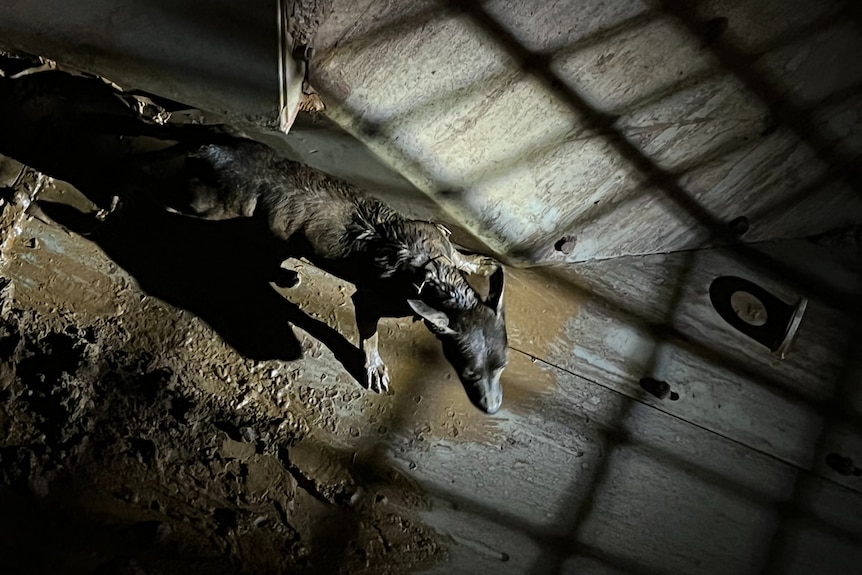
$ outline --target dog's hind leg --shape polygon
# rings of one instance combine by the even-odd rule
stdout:
[[[377,325],[381,316],[378,312],[377,306],[373,302],[373,297],[368,292],[358,291],[351,296],[354,304],[357,327],[359,332],[359,346],[364,355],[365,380],[361,385],[378,393],[387,391],[390,379],[388,371],[379,354]]]

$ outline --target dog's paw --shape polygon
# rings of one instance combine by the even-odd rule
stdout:
[[[390,379],[387,367],[378,356],[376,359],[372,359],[365,367],[366,373],[366,379],[365,384],[366,388],[378,393],[380,393],[388,391]]]

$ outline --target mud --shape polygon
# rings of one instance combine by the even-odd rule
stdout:
[[[392,391],[381,396],[360,388],[354,376],[363,373],[351,300],[352,287],[302,262],[288,262],[302,280],[298,287],[280,290],[270,283],[271,261],[240,221],[208,222],[171,214],[127,189],[112,211],[110,197],[89,188],[89,199],[67,184],[0,157],[0,186],[7,186],[0,203],[0,294],[0,505],[0,551],[16,559],[10,573],[411,573],[440,565],[456,541],[422,523],[432,505],[423,490],[436,476],[430,462],[440,444],[475,448],[476,454],[502,453],[512,444],[510,414],[532,412],[552,395],[557,379],[527,351],[513,353],[512,364],[504,375],[504,411],[491,418],[473,407],[431,332],[408,318],[381,321],[380,351],[393,377]],[[511,275],[506,306],[519,327],[513,338],[540,348],[555,339],[569,310],[551,283],[536,284],[531,271]],[[534,313],[536,297],[548,300],[540,316]]]
[[[86,238],[28,214],[14,198],[3,203],[2,222],[18,222],[19,234],[3,228],[6,247],[0,306],[0,551],[14,563],[4,565],[3,573],[406,573],[428,567],[446,558],[440,538],[417,519],[427,505],[420,490],[391,464],[376,443],[392,432],[385,414],[388,397],[376,398],[358,386],[319,341],[298,330],[293,350],[285,333],[269,333],[258,340],[270,343],[253,358],[236,350],[255,341],[242,333],[229,345],[223,336],[236,327],[209,316],[216,328],[204,321],[208,305],[239,306],[238,300],[196,301],[209,298],[202,282],[191,286],[199,293],[182,293],[164,277],[182,279],[179,259],[172,264],[163,247],[149,253],[120,248],[118,228],[148,240],[133,220],[106,221]],[[305,274],[303,289],[293,298],[332,315],[348,302],[345,288]],[[50,182],[48,195],[80,208],[86,202],[61,184]],[[254,319],[253,305],[223,313]],[[372,411],[361,420],[341,419],[339,413]],[[303,351],[305,360],[287,361]],[[187,311],[198,304],[199,315]]]

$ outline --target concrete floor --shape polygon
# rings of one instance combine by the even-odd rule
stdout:
[[[374,502],[382,492],[398,502],[397,515],[419,522],[439,547],[408,566],[436,573],[852,573],[862,558],[862,485],[854,470],[862,458],[859,328],[859,227],[860,80],[858,7],[847,2],[559,2],[413,3],[334,1],[316,37],[311,81],[324,97],[332,124],[300,121],[286,138],[270,132],[264,139],[313,164],[368,187],[409,214],[446,220],[464,243],[485,247],[510,263],[506,299],[512,361],[504,376],[504,410],[490,418],[472,409],[429,333],[405,319],[385,326],[382,348],[396,379],[392,396],[374,397],[355,386],[324,346],[302,336],[309,357],[297,363],[261,364],[290,376],[249,393],[231,390],[227,406],[302,417],[296,436],[314,466],[319,452],[334,452],[330,469],[305,471],[328,486],[348,484]],[[722,322],[708,302],[711,279],[727,274],[749,278],[791,304],[806,296],[810,302],[793,348],[783,360]],[[56,249],[61,233],[31,221],[9,255],[7,273],[16,285],[16,306],[51,313],[81,314],[90,303],[68,298],[63,278],[33,282],[59,258],[76,258],[87,242],[74,238],[74,249]],[[282,295],[352,339],[349,288],[303,266],[304,284]],[[107,304],[114,285],[88,279],[101,318],[137,316],[134,307],[121,314]],[[680,399],[656,399],[638,385],[645,375],[667,381]],[[185,383],[202,394],[227,395],[208,373]],[[728,232],[727,221],[746,215],[750,229],[741,237]],[[563,237],[574,238],[568,254],[554,248]],[[389,559],[382,551],[368,568],[373,572]],[[205,342],[214,334],[203,326],[195,337]],[[408,541],[390,554],[409,556]],[[42,240],[37,249],[26,247],[30,235]],[[129,278],[130,302],[141,294]],[[205,351],[183,361],[205,363]],[[836,467],[835,456],[856,462]]]

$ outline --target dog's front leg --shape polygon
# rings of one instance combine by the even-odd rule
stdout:
[[[365,357],[365,364],[366,378],[365,385],[370,389],[378,393],[388,391],[389,382],[390,380],[387,367],[383,362],[379,354],[378,347],[378,335],[375,322],[374,327],[366,326],[366,332],[363,336],[363,325],[358,323],[360,331],[360,346]],[[368,336],[369,332],[374,333]]]
[[[362,385],[378,393],[387,391],[390,379],[387,368],[379,355],[377,326],[380,316],[372,300],[373,297],[364,292],[357,291],[352,297],[354,304],[357,326],[359,334],[359,346],[364,355],[365,380]]]

